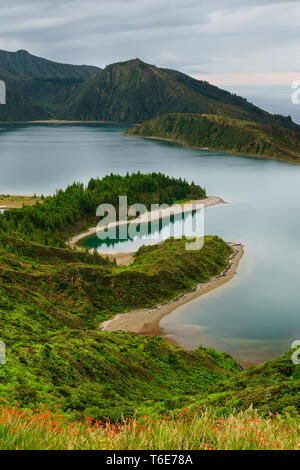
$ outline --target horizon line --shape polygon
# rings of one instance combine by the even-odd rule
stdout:
[[[298,72],[289,72],[267,73],[240,73],[222,74],[224,73],[216,74],[191,74],[192,77],[198,80],[203,80],[207,81],[212,84],[218,86],[231,86],[254,85],[252,86],[267,85],[271,86],[274,85],[282,85],[291,86],[295,80],[300,80],[300,71]]]

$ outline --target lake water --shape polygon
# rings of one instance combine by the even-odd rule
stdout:
[[[299,294],[300,290],[300,218],[300,167],[274,161],[228,155],[214,152],[191,150],[170,143],[122,136],[125,126],[115,125],[1,125],[4,130],[0,131],[0,193],[13,194],[48,194],[75,181],[87,182],[92,177],[100,177],[112,172],[121,174],[138,170],[142,172],[159,171],[175,177],[184,177],[205,187],[208,194],[217,195],[226,200],[229,204],[212,207],[205,211],[205,234],[216,234],[228,241],[242,242],[245,247],[245,256],[241,262],[235,279],[218,289],[177,309],[160,323],[183,346],[193,348],[201,344],[225,351],[242,360],[259,361],[276,356],[290,348],[293,341],[300,338]],[[120,251],[121,246],[116,246],[115,250]]]
[[[143,245],[151,245],[159,243],[171,237],[178,239],[184,237],[192,239],[201,235],[202,229],[202,224],[203,216],[200,210],[191,210],[193,211],[168,216],[164,217],[159,220],[154,220],[147,223],[140,224],[133,221],[125,227],[120,228],[118,227],[104,231],[100,231],[99,235],[94,235],[83,239],[80,244],[85,248],[98,250],[101,253],[127,252],[128,253],[136,251]]]

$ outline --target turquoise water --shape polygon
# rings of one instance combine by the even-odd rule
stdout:
[[[201,223],[201,215],[200,211],[194,211],[181,214],[172,215],[168,218],[163,218],[159,220],[155,220],[151,223],[138,224],[132,223],[126,227],[126,233],[124,234],[124,230],[120,231],[119,227],[105,231],[105,235],[102,235],[101,239],[96,235],[91,236],[86,238],[81,241],[80,245],[89,249],[97,249],[100,253],[127,252],[132,252],[137,251],[142,245],[151,245],[159,243],[171,237],[178,239],[184,236],[191,239],[200,234],[197,230]]]
[[[205,211],[205,233],[221,235],[225,240],[241,242],[245,247],[245,255],[239,266],[235,279],[218,289],[179,308],[162,320],[161,325],[177,340],[186,347],[196,347],[201,344],[229,352],[239,359],[251,361],[259,361],[276,356],[289,348],[294,340],[300,339],[299,293],[300,289],[300,218],[300,167],[274,161],[232,156],[226,154],[186,149],[169,143],[150,140],[129,138],[121,135],[125,127],[112,125],[20,125],[16,126],[5,126],[5,130],[0,132],[0,193],[39,194],[48,194],[75,181],[87,182],[90,177],[100,177],[111,172],[124,174],[128,171],[160,171],[173,176],[186,178],[206,187],[207,193],[223,197],[229,204],[212,207]],[[113,247],[117,252],[122,249],[121,244]]]

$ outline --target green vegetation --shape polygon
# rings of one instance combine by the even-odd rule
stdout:
[[[20,121],[49,119],[54,115],[58,108],[74,95],[82,83],[91,76],[102,71],[99,68],[90,66],[77,66],[58,63],[34,56],[23,50],[16,52],[17,53],[0,51],[0,79],[6,81],[7,91],[7,102],[6,106],[0,106],[0,121]]]
[[[105,201],[116,204],[119,194],[127,194],[129,205],[139,199],[148,206],[153,202],[173,202],[183,199],[205,197],[205,191],[198,186],[159,174],[142,175],[138,174],[123,176],[111,175],[102,179],[92,179],[86,188],[75,184],[31,207],[9,210],[0,217],[0,340],[5,342],[7,350],[6,364],[0,365],[0,397],[6,402],[0,410],[0,448],[119,448],[199,448],[204,445],[213,448],[267,448],[277,442],[279,448],[294,448],[298,446],[296,433],[275,439],[275,424],[271,426],[265,418],[269,413],[280,413],[279,422],[291,428],[298,425],[300,408],[299,367],[293,364],[290,351],[281,357],[245,371],[227,354],[204,348],[188,351],[167,344],[161,338],[141,337],[134,334],[101,332],[99,323],[120,313],[166,302],[194,289],[196,285],[224,272],[234,250],[217,236],[206,236],[202,251],[185,251],[186,240],[170,239],[159,245],[139,248],[130,267],[117,266],[101,256],[60,247],[61,241],[77,228],[91,220],[98,204]],[[260,427],[253,425],[238,434],[231,427],[252,419],[257,421],[260,412]],[[227,443],[216,435],[216,421],[221,418],[232,424],[222,426]],[[62,420],[53,425],[53,416],[48,410],[59,407]],[[264,434],[260,441],[253,440],[258,429]],[[88,433],[83,424],[84,415],[88,417]],[[145,430],[155,422],[152,435]],[[123,416],[131,420],[130,425],[122,423]],[[252,404],[258,411],[245,412]],[[40,420],[47,424],[43,427],[41,442]],[[183,406],[189,409],[188,418],[182,411]],[[65,422],[64,417],[80,422]],[[18,411],[12,407],[17,406],[24,408]]]
[[[101,71],[102,70],[96,67],[83,65],[81,66],[64,64],[55,62],[29,54],[26,50],[21,50],[14,52],[0,51],[0,66],[1,72],[7,71],[13,76],[25,79],[53,80],[55,79],[60,80],[74,79],[83,80],[88,78],[92,75]]]
[[[138,59],[110,65],[103,70],[90,66],[78,66],[56,63],[30,54],[22,50],[15,53],[0,51],[0,78],[7,83],[7,106],[0,106],[0,121],[22,121],[55,119],[109,121],[125,123],[139,123],[166,113],[197,113],[215,115],[224,115],[233,118],[293,129],[299,133],[299,126],[293,123],[290,118],[271,114],[253,105],[243,98],[212,85],[205,81],[200,81],[174,70],[164,69],[145,63]]]
[[[32,240],[44,243],[63,247],[66,239],[75,232],[87,229],[92,225],[96,225],[98,221],[95,216],[97,207],[104,203],[112,204],[118,211],[119,203],[119,195],[127,196],[129,206],[137,202],[145,204],[149,210],[152,203],[166,203],[170,205],[183,199],[201,199],[205,197],[205,190],[199,186],[180,179],[171,178],[159,173],[144,175],[140,173],[123,176],[112,174],[101,179],[91,179],[86,188],[82,184],[76,183],[68,187],[65,191],[59,190],[55,195],[44,198],[42,204],[38,202],[32,207],[7,211],[0,216],[0,234],[17,235],[25,240]]]
[[[111,121],[123,123],[143,123],[141,127],[130,130],[128,134],[135,135],[154,136],[171,139],[195,147],[204,147],[247,155],[262,156],[283,159],[290,162],[298,161],[300,154],[300,139],[299,126],[292,122],[291,118],[271,114],[253,105],[245,99],[211,85],[204,81],[196,80],[182,73],[172,70],[159,68],[136,59],[110,65],[103,70],[89,66],[76,66],[56,63],[32,55],[25,51],[14,53],[0,51],[0,78],[7,83],[7,104],[0,107],[0,121],[22,121],[56,119],[82,121]]]
[[[120,416],[125,410],[132,415],[145,400],[167,399],[172,401],[175,395],[192,394],[240,369],[229,356],[220,354],[217,358],[202,350],[190,352],[170,347],[159,338],[144,339],[137,336],[123,333],[112,334],[99,332],[99,321],[110,318],[114,313],[147,306],[153,306],[194,288],[196,284],[222,272],[227,266],[232,249],[218,237],[208,237],[202,250],[188,252],[184,250],[185,240],[169,240],[161,245],[141,248],[132,266],[123,268],[117,267],[98,256],[64,249],[47,247],[34,243],[26,243],[10,238],[3,238],[0,253],[0,317],[1,339],[7,346],[7,364],[0,367],[0,396],[32,406],[39,402],[61,404],[65,411],[85,412],[89,407],[98,408],[98,413],[115,417]]]
[[[68,102],[59,115],[61,119],[70,119],[115,121],[125,123],[140,123],[144,121],[166,113],[187,113],[222,114],[239,119],[257,122],[263,122],[280,126],[298,129],[297,125],[287,118],[270,114],[251,104],[247,100],[213,86],[206,82],[194,79],[182,73],[171,70],[156,67],[136,59],[110,65],[98,74],[92,77],[85,82],[75,97]]]
[[[38,202],[43,204],[43,200],[42,198],[37,196],[38,195],[30,196],[24,196],[14,195],[4,194],[0,194],[0,208],[22,208],[24,204],[25,205],[30,205],[30,206],[34,205]]]
[[[123,415],[127,417],[147,415],[155,416],[187,406],[191,407],[209,405],[225,415],[233,410],[248,407],[253,403],[263,413],[296,410],[300,408],[299,371],[291,361],[290,354],[244,372],[230,356],[210,349],[187,351],[169,345],[159,338],[143,338],[133,334],[100,332],[98,322],[112,317],[116,313],[157,304],[175,297],[224,270],[233,250],[219,237],[206,237],[204,248],[199,252],[184,251],[184,240],[169,240],[161,245],[140,248],[131,267],[117,267],[99,256],[58,248],[46,247],[40,244],[3,237],[0,252],[0,316],[1,340],[7,344],[7,364],[0,366],[0,395],[11,405],[21,401],[25,407],[35,408],[41,402],[48,407],[61,406],[63,411],[73,418],[87,414],[98,419],[104,416],[116,421]]]
[[[266,417],[259,415],[257,411],[252,409],[235,413],[225,417],[218,414],[215,410],[198,407],[191,410],[183,408],[175,414],[161,415],[156,419],[148,417],[125,419],[118,423],[112,423],[106,419],[98,420],[86,417],[85,422],[71,422],[57,407],[52,411],[41,406],[34,410],[23,409],[19,405],[15,407],[5,406],[5,400],[0,407],[0,450],[185,450],[300,450],[299,433],[299,420],[291,410],[280,415],[276,414]],[[163,458],[158,455],[157,464],[163,463]],[[182,457],[174,463],[184,464],[186,457],[182,462]]]
[[[296,130],[248,121],[229,118],[222,115],[215,116],[211,115],[189,114],[168,114],[153,119],[131,129],[126,132],[128,135],[149,137],[156,137],[169,139],[185,145],[197,148],[208,148],[214,150],[220,150],[245,155],[276,158],[292,162],[300,161],[300,133]]]

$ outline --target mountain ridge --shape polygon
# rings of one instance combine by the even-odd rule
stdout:
[[[0,50],[0,69],[2,72],[6,72],[15,77],[28,78],[32,79],[37,78],[44,80],[58,78],[56,79],[71,78],[84,79],[88,78],[92,75],[101,71],[98,67],[86,65],[74,65],[52,61],[32,54],[25,50],[20,50],[16,52],[12,52]]]
[[[0,107],[0,121],[28,121],[51,118],[56,112],[58,108],[70,98],[76,92],[80,84],[92,75],[102,70],[93,66],[81,66],[57,63],[40,57],[35,56],[24,50],[20,50],[16,52],[9,52],[0,50],[0,79],[6,83],[7,95],[7,104]]]
[[[177,113],[224,115],[231,118],[293,129],[299,131],[300,127],[288,117],[270,114],[241,97],[203,81],[197,80],[181,72],[172,69],[156,67],[137,58],[111,64],[102,69],[93,66],[62,64],[35,56],[24,50],[14,52],[0,51],[0,78],[7,83],[7,104],[0,107],[0,121],[28,121],[54,119],[76,121],[105,121],[129,124],[140,123],[164,114]]]
[[[79,93],[62,111],[59,118],[72,120],[76,117],[85,120],[101,120],[116,121],[126,123],[139,123],[162,114],[178,113],[224,114],[235,118],[260,122],[270,123],[284,127],[299,127],[288,118],[271,114],[250,103],[245,99],[202,81],[197,80],[181,72],[158,67],[144,62],[140,59],[133,59],[123,62],[119,62],[109,65],[98,74],[90,78],[83,84]]]

